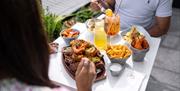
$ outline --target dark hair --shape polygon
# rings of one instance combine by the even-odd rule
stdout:
[[[35,85],[42,86],[55,87],[55,86],[49,79],[48,75],[49,57],[48,45],[44,31],[41,15],[41,10],[40,6],[39,1],[35,0],[1,0],[0,7],[1,11],[0,18],[0,67],[0,80],[2,80],[8,78],[15,78],[20,81],[21,81],[30,85]]]

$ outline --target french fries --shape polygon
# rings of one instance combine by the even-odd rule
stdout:
[[[124,59],[128,58],[131,54],[131,52],[127,46],[121,45],[111,45],[113,46],[108,46],[107,50],[106,51],[107,55],[111,58],[117,58]]]

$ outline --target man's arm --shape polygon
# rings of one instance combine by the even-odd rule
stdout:
[[[157,17],[156,15],[155,24],[148,30],[150,31],[148,31],[151,36],[154,37],[159,37],[167,33],[169,28],[170,24],[171,17],[170,16],[168,17]]]
[[[158,37],[163,35],[167,33],[170,25],[170,22],[172,14],[172,8],[170,0],[159,0],[159,2],[158,6],[156,10],[155,17],[156,15],[155,22],[155,23],[149,30],[150,35],[154,37]]]

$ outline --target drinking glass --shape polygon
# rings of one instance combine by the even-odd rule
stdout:
[[[95,23],[94,36],[94,43],[97,48],[101,50],[105,50],[107,47],[107,35],[105,31],[104,30],[104,20],[96,20]]]
[[[113,16],[106,16],[105,19],[105,31],[108,36],[109,45],[110,43],[111,45],[111,41],[112,37],[118,34],[120,30],[120,16],[116,14],[113,14]]]

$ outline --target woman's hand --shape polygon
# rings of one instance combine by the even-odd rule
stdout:
[[[78,91],[91,91],[92,84],[93,84],[96,77],[95,65],[92,61],[91,63],[88,58],[82,58],[81,62],[80,62],[76,72],[76,74],[75,78]]]

